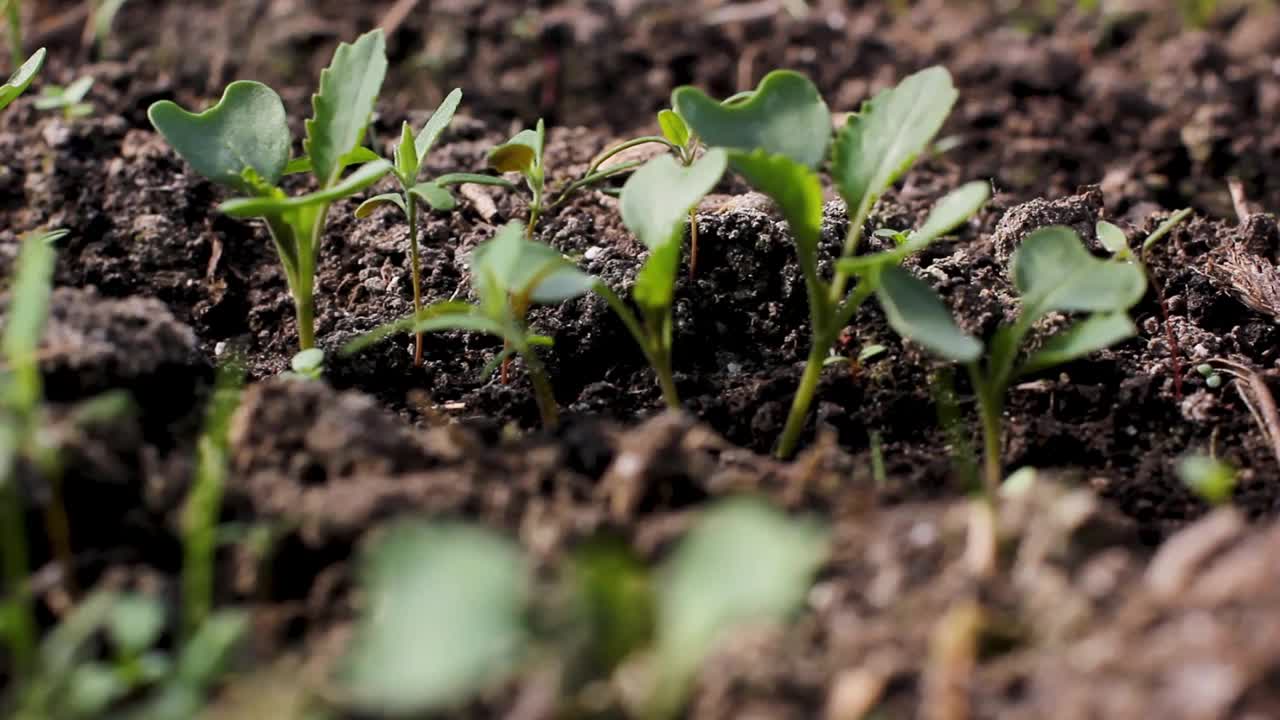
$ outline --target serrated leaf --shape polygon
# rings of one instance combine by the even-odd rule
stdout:
[[[1020,374],[1028,374],[1059,365],[1108,347],[1136,335],[1137,329],[1132,320],[1123,311],[1091,315],[1049,339],[1040,349],[1031,355],[1020,369]]]
[[[414,716],[452,706],[482,688],[501,681],[519,660],[528,638],[522,621],[527,600],[526,568],[517,546],[484,530],[453,524],[404,523],[390,528],[362,561],[361,582],[367,602],[339,677],[352,706],[365,712],[381,715]]]
[[[245,180],[245,170],[251,170],[271,186],[278,182],[289,161],[290,136],[284,106],[278,95],[266,85],[251,81],[237,81],[228,85],[220,101],[214,106],[199,114],[187,112],[171,101],[160,101],[149,106],[148,116],[153,126],[196,171],[208,179],[246,193],[254,192],[256,188]]]
[[[891,327],[902,336],[951,361],[963,363],[975,361],[981,354],[983,346],[977,339],[963,332],[956,324],[950,312],[929,285],[899,266],[889,266],[879,272],[877,288],[877,297]]]
[[[1130,249],[1126,235],[1118,226],[1106,221],[1098,221],[1096,225],[1096,234],[1101,244],[1114,256],[1119,257],[1128,253]]]
[[[460,88],[455,88],[442,102],[433,113],[415,140],[416,153],[419,165],[425,162],[425,158],[440,134],[450,123],[462,98],[462,92]]]
[[[886,89],[864,104],[859,113],[850,117],[846,125],[837,135],[832,154],[832,177],[847,205],[850,217],[863,217],[883,193],[911,166],[941,128],[959,95],[946,68],[935,66],[909,76],[893,88]]]
[[[1110,312],[1127,310],[1141,300],[1146,290],[1145,273],[1134,264],[1117,262],[1096,258],[1087,251],[1076,232],[1069,227],[1051,226],[1032,232],[1012,256],[1011,275],[1024,303],[1024,312],[1031,321],[1050,311]]]
[[[676,112],[670,109],[663,109],[658,114],[657,118],[663,136],[670,142],[679,147],[685,147],[690,140],[691,134],[688,126]]]
[[[392,192],[378,195],[365,200],[356,210],[354,214],[356,218],[361,219],[368,218],[377,209],[385,205],[394,205],[400,208],[401,211],[407,213],[407,207],[402,196],[398,193]]]
[[[264,217],[315,206],[325,205],[352,195],[374,184],[393,169],[391,163],[385,160],[378,160],[362,166],[337,184],[315,192],[295,197],[267,197],[237,198],[223,202],[219,207],[221,211],[233,217],[245,218],[252,217]]]
[[[794,71],[778,70],[766,75],[748,100],[734,105],[725,105],[711,98],[697,88],[687,86],[675,89],[671,105],[692,131],[696,133],[708,147],[721,147],[748,152],[761,150],[770,155],[783,155],[803,166],[816,169],[825,159],[832,132],[830,113],[818,90],[808,78]]]
[[[456,208],[456,200],[450,192],[433,181],[420,183],[410,189],[410,193],[436,211],[448,211]]]
[[[0,88],[0,110],[9,105],[28,88],[42,67],[46,56],[46,48],[40,48],[18,68]]]
[[[325,187],[337,181],[342,168],[341,158],[361,144],[385,76],[387,65],[384,33],[379,29],[364,34],[353,43],[343,43],[339,45],[330,64],[321,74],[319,90],[312,98],[313,118],[306,121],[305,149],[313,164],[314,173]]]
[[[892,250],[844,259],[838,262],[839,269],[850,274],[863,275],[882,267],[899,264],[906,258],[925,249],[936,239],[949,233],[974,215],[990,197],[990,184],[985,181],[973,181],[949,193],[936,203],[922,227],[907,235],[901,244]],[[889,231],[895,237],[900,234]]]

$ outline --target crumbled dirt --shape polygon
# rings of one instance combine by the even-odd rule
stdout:
[[[40,352],[52,425],[61,429],[78,587],[139,575],[176,597],[180,508],[215,364],[237,353],[248,363],[249,384],[235,419],[225,521],[268,529],[276,542],[265,557],[238,545],[224,553],[219,599],[255,607],[261,665],[324,667],[340,650],[356,606],[349,558],[381,522],[406,513],[465,518],[511,534],[543,564],[605,528],[655,560],[711,499],[748,491],[828,521],[837,541],[795,629],[737,636],[704,668],[689,718],[1029,717],[1267,717],[1280,713],[1275,552],[1280,466],[1274,441],[1248,408],[1280,368],[1280,231],[1271,212],[1280,206],[1280,24],[1266,7],[1230,12],[1202,31],[1176,32],[1161,4],[1110,24],[1070,13],[1058,19],[927,0],[903,10],[819,0],[800,18],[773,4],[420,2],[390,33],[392,68],[372,131],[384,150],[405,118],[418,125],[453,85],[465,88],[462,111],[427,162],[429,174],[482,169],[486,148],[542,115],[551,125],[547,155],[553,187],[563,186],[609,143],[647,131],[675,85],[694,81],[720,96],[752,85],[773,66],[809,72],[838,113],[931,62],[948,65],[961,91],[940,153],[924,159],[879,205],[866,229],[915,227],[938,198],[965,180],[990,179],[996,194],[972,221],[907,263],[945,298],[965,329],[988,336],[1018,310],[1008,279],[1009,255],[1036,226],[1069,224],[1091,244],[1097,219],[1115,221],[1136,244],[1181,206],[1197,211],[1146,256],[1154,290],[1134,311],[1138,337],[1021,383],[1010,392],[1005,421],[1005,465],[1044,468],[1030,493],[1000,505],[1000,559],[991,574],[976,573],[967,538],[974,515],[930,386],[942,365],[891,332],[874,301],[859,311],[835,350],[850,357],[876,343],[885,353],[824,372],[802,456],[787,465],[766,458],[781,429],[808,347],[806,292],[785,225],[768,204],[731,179],[699,209],[699,268],[676,286],[674,369],[687,414],[664,413],[655,381],[621,324],[597,297],[532,310],[531,324],[556,342],[543,354],[566,422],[544,432],[520,361],[509,384],[477,375],[499,347],[491,338],[450,333],[427,336],[425,368],[412,367],[411,337],[395,337],[350,358],[335,352],[348,340],[411,310],[406,227],[391,210],[356,221],[354,199],[332,206],[317,281],[317,330],[330,361],[324,384],[279,378],[296,347],[292,304],[264,229],[217,214],[222,191],[193,173],[147,125],[145,108],[160,97],[203,106],[238,76],[272,82],[290,108],[297,148],[315,81],[335,42],[381,22],[395,3],[131,0],[100,60],[80,45],[79,2],[60,1],[33,12],[31,38],[52,48],[41,84],[93,74],[93,117],[70,121],[36,110],[29,95],[0,114],[0,275],[9,276],[21,234],[40,227],[64,227],[50,324]],[[467,254],[525,208],[518,196],[472,186],[453,213],[429,215],[422,230],[425,300],[470,299]],[[607,195],[583,192],[542,219],[538,235],[624,294],[645,258]],[[1182,485],[1174,470],[1187,452],[1212,452],[1241,470],[1232,508],[1212,512]],[[135,410],[110,422],[76,427],[75,405],[114,388],[130,392]],[[36,566],[49,567],[41,516],[51,489],[25,479]],[[845,209],[829,193],[821,252],[825,272],[848,230]],[[476,702],[471,717],[506,717],[535,676]],[[1211,387],[1195,366],[1222,358],[1257,374]],[[51,619],[66,581],[41,574],[44,609]],[[888,482],[877,487],[871,468],[872,434],[878,437]],[[970,429],[973,403],[964,378],[954,386]]]

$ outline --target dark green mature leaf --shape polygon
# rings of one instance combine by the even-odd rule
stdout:
[[[990,184],[985,181],[975,181],[966,184],[946,195],[935,204],[924,224],[917,230],[909,234],[897,248],[883,252],[843,259],[838,262],[839,268],[847,273],[860,275],[888,265],[896,265],[906,258],[924,249],[936,239],[950,232],[965,222],[977,212],[990,196]]]
[[[339,678],[353,707],[369,713],[417,716],[427,711],[446,709],[483,687],[500,682],[518,661],[528,638],[522,621],[527,599],[526,569],[518,547],[484,530],[459,525],[407,523],[391,527],[362,562],[361,583],[366,595],[365,608]]]
[[[27,61],[22,64],[4,84],[0,86],[0,110],[11,103],[28,88],[42,67],[46,56],[46,48],[39,48]]]
[[[281,214],[289,211],[328,204],[356,193],[375,183],[393,169],[391,163],[385,160],[378,160],[364,165],[335,185],[307,194],[295,197],[263,197],[237,198],[223,202],[219,207],[221,211],[233,217],[246,218]]]
[[[863,217],[885,190],[895,182],[927,147],[944,123],[959,95],[946,68],[935,66],[909,76],[893,88],[886,89],[864,104],[860,112],[850,117],[846,125],[837,135],[832,154],[832,176],[849,209],[850,217]]]
[[[818,175],[807,167],[783,155],[771,155],[759,150],[750,153],[732,152],[731,157],[734,167],[752,187],[768,196],[777,204],[802,252],[811,255],[815,253],[821,236],[823,201],[821,183]]]
[[[1146,289],[1145,273],[1134,264],[1117,262],[1096,258],[1087,251],[1076,232],[1068,227],[1052,226],[1037,230],[1027,237],[1012,257],[1011,275],[1024,303],[1023,313],[1033,320],[1048,311],[1110,312],[1127,310],[1142,299]]]
[[[726,168],[728,159],[724,150],[717,148],[709,151],[697,162],[687,167],[680,164],[669,154],[659,155],[634,172],[623,187],[620,206],[623,222],[645,246],[652,250],[672,242],[673,238],[678,243],[688,219],[688,214],[719,181]]]
[[[462,92],[460,88],[455,88],[442,102],[433,113],[415,140],[415,146],[418,164],[421,165],[440,134],[450,123],[462,98]]]
[[[691,132],[688,126],[675,110],[665,109],[658,113],[658,122],[663,135],[670,142],[679,147],[685,147],[691,138]]]
[[[319,90],[312,98],[313,118],[307,120],[304,147],[313,164],[314,173],[323,185],[328,186],[336,182],[344,166],[340,160],[362,142],[386,73],[387,65],[384,33],[380,29],[364,34],[352,44],[344,43],[339,45],[330,64],[321,74]]]
[[[214,106],[199,114],[189,113],[171,101],[159,101],[149,107],[148,116],[153,126],[196,171],[213,181],[247,193],[256,189],[244,179],[245,170],[251,170],[271,186],[279,181],[289,160],[290,137],[284,105],[272,88],[253,81],[237,81],[228,85],[220,101]]]
[[[891,327],[903,337],[918,343],[933,352],[949,360],[963,363],[975,361],[981,354],[983,348],[979,340],[963,332],[956,324],[950,312],[928,284],[913,276],[909,271],[897,266],[883,268],[878,276],[877,296]]]
[[[827,555],[827,531],[806,521],[791,519],[762,502],[743,498],[721,502],[706,514],[680,544],[661,572],[658,593],[657,687],[653,696],[655,716],[672,716],[679,709],[697,667],[727,631],[742,624],[779,622],[802,606],[814,574]]]
[[[832,132],[830,113],[818,90],[808,78],[794,71],[778,70],[766,75],[748,100],[739,104],[725,105],[711,98],[697,88],[687,86],[675,89],[671,100],[674,109],[693,131],[710,147],[721,147],[749,152],[761,150],[770,155],[783,155],[803,166],[816,169],[825,159]]]
[[[1049,339],[1040,349],[1031,355],[1020,369],[1020,374],[1027,374],[1062,364],[1108,347],[1137,334],[1137,328],[1125,312],[1112,312],[1092,315]]]
[[[407,207],[400,193],[392,192],[378,195],[365,200],[356,210],[354,214],[356,218],[361,219],[369,218],[375,210],[385,205],[394,205],[400,208],[401,211],[407,213]]]

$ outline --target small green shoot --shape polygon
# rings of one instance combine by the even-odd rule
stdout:
[[[727,153],[716,148],[710,151],[693,165],[681,165],[669,155],[658,156],[634,173],[623,187],[621,208],[624,223],[650,251],[638,275],[631,294],[640,314],[633,313],[614,291],[601,283],[595,287],[624,322],[654,370],[667,405],[679,409],[680,403],[672,372],[672,303],[684,231],[690,213],[719,181],[727,166]]]
[[[3,0],[11,58],[14,67],[19,67],[23,62],[24,53],[23,48],[24,43],[21,13],[21,0]]]
[[[43,66],[47,54],[45,48],[41,48],[28,59],[20,64],[12,75],[0,88],[0,111],[8,106],[28,88]]]
[[[297,353],[291,358],[291,367],[290,376],[310,380],[319,380],[323,375],[325,356],[324,351],[318,348],[311,348]]]
[[[803,75],[789,71],[771,71],[742,102],[717,102],[692,86],[679,88],[673,94],[673,107],[707,146],[728,148],[731,166],[758,190],[774,199],[792,231],[808,293],[812,342],[808,360],[776,451],[779,458],[791,457],[799,443],[829,350],[854,314],[875,291],[881,273],[967,221],[989,198],[989,185],[979,182],[967,184],[940,200],[924,224],[891,250],[867,256],[856,256],[866,220],[881,195],[907,171],[936,135],[957,97],[949,72],[939,66],[908,76],[897,86],[875,96],[832,138],[831,114],[815,86]],[[823,197],[818,172],[831,150],[831,173],[850,213],[849,229],[833,279],[826,281],[819,275],[818,246],[821,235]],[[852,292],[846,289],[852,275],[860,280]]]
[[[1015,323],[1001,327],[988,345],[984,363],[982,343],[957,327],[949,311],[929,285],[897,266],[882,270],[877,293],[890,325],[903,337],[916,342],[937,355],[966,366],[977,397],[984,441],[984,487],[988,498],[994,498],[1002,479],[1001,440],[1004,395],[1017,378],[1077,359],[1136,335],[1136,328],[1126,312],[1142,299],[1147,287],[1145,274],[1134,264],[1096,258],[1089,253],[1073,229],[1053,225],[1030,233],[1011,260],[1011,277],[1023,304]],[[1019,359],[1021,347],[1034,324],[1050,312],[1087,312],[1086,318],[1047,340],[1029,356]]]
[[[168,100],[151,105],[148,114],[153,125],[198,173],[247,196],[223,202],[219,209],[233,217],[263,219],[272,237],[295,304],[300,350],[315,347],[314,314],[314,280],[329,204],[362,191],[393,170],[393,166],[362,145],[387,68],[384,34],[378,29],[360,37],[355,43],[339,45],[329,66],[322,72],[319,90],[313,97],[314,116],[306,122],[305,157],[289,160],[291,140],[284,107],[278,95],[263,83],[239,80],[228,85],[219,103],[199,115],[188,112]],[[285,174],[310,171],[317,180],[319,190],[291,198],[277,185]],[[350,175],[344,175],[347,166],[364,163]]]
[[[526,238],[522,225],[514,221],[501,228],[493,239],[476,248],[471,259],[471,280],[479,299],[478,305],[455,301],[444,301],[427,306],[417,315],[381,327],[349,343],[343,353],[356,352],[397,332],[409,331],[422,333],[455,330],[485,333],[503,339],[505,348],[481,372],[487,377],[512,355],[524,358],[544,426],[553,427],[558,423],[558,410],[552,388],[534,348],[553,344],[551,338],[530,332],[525,317],[532,303],[547,304],[563,302],[585,294],[595,287],[599,281],[580,270],[556,250],[544,244]]]
[[[539,119],[534,129],[524,129],[505,142],[491,149],[488,154],[488,165],[501,174],[497,176],[471,173],[452,173],[437,178],[435,182],[442,187],[466,183],[496,186],[515,191],[518,186],[500,175],[516,172],[523,178],[530,195],[527,201],[529,217],[525,226],[527,238],[533,238],[537,223],[546,206],[546,179],[543,165],[546,133],[544,121]]]
[[[442,131],[448,126],[461,100],[462,90],[454,89],[437,108],[422,129],[416,135],[407,121],[402,127],[401,140],[395,151],[392,173],[400,184],[401,192],[381,194],[365,201],[356,210],[356,218],[366,218],[377,208],[384,205],[396,205],[405,216],[409,231],[414,314],[422,312],[418,209],[419,204],[440,212],[452,210],[456,205],[456,201],[446,188],[435,181],[418,181],[427,155]],[[423,337],[420,333],[415,336],[414,366],[423,366]]]
[[[1231,501],[1237,482],[1236,470],[1229,464],[1219,459],[1210,456],[1197,454],[1184,457],[1177,468],[1178,474],[1183,483],[1199,497],[1211,506],[1223,506]]]
[[[1196,367],[1196,371],[1204,378],[1207,386],[1212,389],[1217,389],[1221,387],[1223,381],[1221,376],[1211,364],[1207,363],[1202,363]]]
[[[84,76],[79,78],[66,87],[55,85],[44,86],[40,96],[35,101],[35,108],[42,111],[55,110],[61,110],[64,119],[68,121],[89,116],[93,113],[93,105],[83,101],[96,80],[90,76]]]

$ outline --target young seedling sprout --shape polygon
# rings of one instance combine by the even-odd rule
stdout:
[[[18,67],[13,74],[0,88],[0,111],[8,106],[28,88],[42,67],[46,56],[46,50],[41,48]]]
[[[69,86],[50,85],[43,88],[41,95],[35,102],[35,107],[39,110],[61,110],[65,120],[69,121],[91,115],[93,111],[93,105],[83,101],[88,92],[92,87],[95,81],[92,76],[83,76],[74,81]]]
[[[526,237],[533,239],[539,217],[547,209],[545,200],[546,182],[544,166],[544,154],[546,133],[544,121],[539,119],[534,129],[524,129],[507,141],[491,149],[487,155],[490,167],[502,174],[517,173],[523,178],[530,194],[528,201],[528,219],[525,227]],[[496,186],[516,191],[519,186],[504,177],[473,173],[452,173],[436,178],[435,183],[442,187],[458,184],[478,184]]]
[[[805,76],[789,71],[769,72],[754,91],[719,103],[692,86],[676,89],[672,107],[706,146],[728,148],[731,167],[758,190],[774,199],[793,234],[808,294],[812,343],[805,369],[776,452],[780,458],[790,457],[800,439],[828,352],[857,310],[875,291],[881,270],[896,265],[969,219],[989,197],[989,186],[981,182],[967,184],[940,200],[924,224],[895,249],[855,258],[867,218],[881,195],[914,163],[940,129],[957,97],[948,71],[936,66],[905,78],[900,84],[873,97],[838,133],[833,144],[830,112],[814,85]],[[818,248],[821,232],[823,197],[818,173],[831,148],[830,173],[850,213],[850,226],[833,279],[827,281],[819,275]],[[858,284],[850,291],[847,283],[856,275]]]
[[[493,239],[476,248],[471,259],[472,284],[480,300],[477,305],[456,301],[444,301],[427,306],[417,315],[382,327],[348,344],[343,352],[356,352],[392,334],[408,330],[417,333],[455,330],[486,333],[502,339],[505,347],[480,373],[486,378],[511,355],[524,358],[544,426],[551,427],[558,423],[558,410],[552,388],[534,348],[553,344],[551,338],[531,332],[527,326],[526,315],[532,303],[548,304],[562,302],[589,292],[599,281],[580,270],[553,248],[526,238],[524,229],[518,221],[503,226]]]
[[[4,6],[11,58],[15,68],[23,64],[23,35],[20,0],[0,0]]]
[[[637,277],[631,294],[640,312],[638,318],[610,287],[601,282],[595,287],[624,322],[654,370],[667,405],[677,409],[680,405],[672,373],[672,302],[685,224],[701,200],[719,181],[727,166],[727,155],[722,149],[710,151],[694,164],[684,166],[668,155],[657,156],[629,178],[622,191],[621,208],[624,223],[649,250],[649,256]]]
[[[1002,479],[1001,441],[1003,404],[1006,392],[1016,379],[1076,359],[1136,335],[1136,328],[1126,312],[1143,298],[1146,288],[1145,274],[1134,264],[1096,258],[1089,253],[1074,230],[1053,225],[1031,233],[1013,255],[1010,274],[1021,301],[1021,310],[1014,324],[1001,327],[987,345],[984,361],[982,342],[962,331],[931,286],[899,267],[882,268],[876,292],[890,325],[903,337],[914,341],[937,355],[966,366],[977,399],[984,443],[984,485],[987,498],[994,498]],[[1050,312],[1088,312],[1088,316],[1050,338],[1027,357],[1019,357],[1022,346],[1034,324]]]
[[[378,207],[388,204],[397,206],[405,216],[409,232],[414,314],[421,313],[422,305],[418,210],[420,204],[438,211],[452,210],[456,205],[454,197],[436,181],[418,181],[427,155],[440,134],[449,125],[462,97],[461,89],[455,89],[446,97],[417,135],[406,121],[402,127],[401,140],[394,153],[393,173],[400,185],[400,191],[378,195],[362,203],[355,212],[357,218],[366,218]],[[414,366],[421,367],[423,363],[423,336],[419,332],[415,337]]]
[[[362,191],[392,170],[392,165],[361,145],[386,71],[385,40],[380,29],[361,36],[354,44],[340,44],[328,68],[322,71],[319,90],[313,97],[314,116],[306,122],[305,156],[289,161],[291,139],[283,103],[273,89],[254,81],[237,81],[229,84],[217,105],[196,115],[167,100],[152,104],[148,114],[153,125],[198,173],[247,196],[223,202],[219,209],[233,217],[262,219],[274,241],[295,306],[300,347],[304,350],[314,347],[314,280],[329,204]],[[291,198],[278,185],[283,175],[310,171],[320,186],[313,192]],[[344,170],[357,163],[363,164],[344,178]]]

